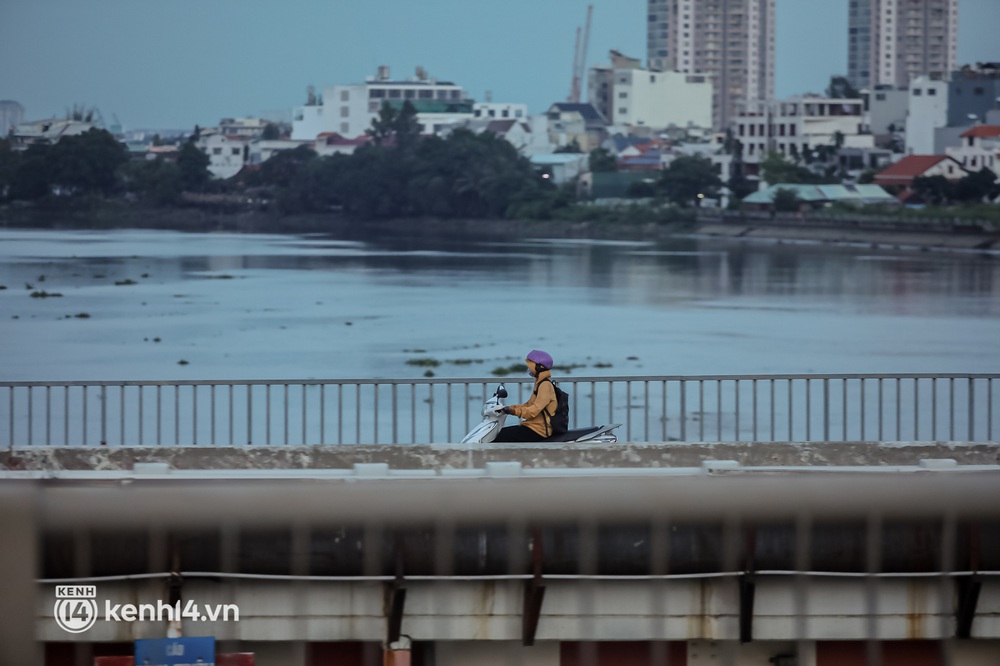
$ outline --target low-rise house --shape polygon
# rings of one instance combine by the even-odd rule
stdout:
[[[371,141],[370,137],[366,135],[362,135],[353,139],[344,137],[337,133],[323,133],[316,137],[314,144],[314,149],[319,156],[342,155],[352,155],[357,149]]]
[[[150,161],[159,159],[172,162],[176,161],[180,151],[180,145],[176,144],[163,145],[159,146],[149,145],[140,145],[132,144],[128,146],[131,159],[136,160],[145,160]]]
[[[913,180],[919,177],[944,176],[947,180],[956,181],[966,176],[966,172],[960,163],[952,157],[945,155],[907,155],[875,176],[874,183],[883,187],[908,188],[912,186]]]
[[[724,147],[724,135],[716,134],[708,141],[690,143],[674,144],[664,155],[663,159],[664,167],[668,166],[675,159],[680,156],[701,156],[711,161],[723,183],[728,183],[734,174],[734,157],[726,153]]]
[[[477,119],[496,119],[500,120],[513,119],[523,119],[528,117],[528,112],[527,105],[522,103],[497,103],[489,101],[487,102],[478,102],[473,104],[473,116]]]
[[[79,120],[65,119],[48,119],[19,124],[9,136],[11,143],[11,148],[15,150],[25,150],[32,145],[41,144],[54,144],[64,137],[83,134],[98,127],[93,123]]]
[[[581,189],[580,196],[593,199],[597,203],[607,203],[630,199],[635,188],[640,185],[655,187],[659,174],[640,171],[630,172],[593,172],[581,181],[587,186]]]
[[[989,169],[1000,175],[1000,125],[979,125],[969,129],[961,134],[961,144],[956,147],[950,147],[946,149],[946,154],[957,161],[969,172],[975,172],[985,168]]]
[[[618,169],[625,172],[650,171],[659,172],[663,167],[663,158],[660,149],[652,144],[646,144],[641,147],[637,146],[631,146],[620,153],[617,161]]]
[[[492,133],[505,140],[513,146],[519,151],[522,151],[532,143],[532,132],[530,126],[524,122],[519,120],[508,119],[506,120],[493,120],[489,121],[484,131]]]
[[[858,178],[864,171],[878,171],[886,168],[892,164],[894,153],[890,150],[885,148],[870,147],[866,148],[841,148],[838,152],[836,157],[841,172],[851,178]]]
[[[549,143],[557,147],[568,146],[575,142],[583,152],[588,153],[601,145],[607,136],[607,121],[597,110],[593,105],[584,103],[557,103],[552,105],[546,113],[548,124]]]
[[[776,184],[745,197],[742,202],[747,208],[761,210],[772,210],[778,191],[783,190],[793,192],[804,208],[818,209],[834,203],[848,203],[860,205],[898,205],[899,201],[880,186],[871,184],[844,185]]]
[[[569,183],[574,181],[589,168],[589,156],[585,153],[554,153],[552,154],[537,154],[529,157],[530,162],[535,168],[548,174],[553,182],[558,185]]]
[[[484,118],[478,118],[471,120],[465,120],[454,124],[443,130],[440,135],[447,136],[458,129],[464,129],[477,134],[488,132],[492,133],[508,142],[520,152],[533,143],[531,126],[524,120],[508,119],[500,120]]]
[[[257,139],[247,144],[249,149],[247,163],[249,165],[259,165],[268,160],[275,155],[281,152],[292,150],[304,145],[312,147],[314,142],[300,141],[294,141],[287,139]]]
[[[245,117],[247,118],[225,118],[220,121],[219,128],[220,132],[226,136],[243,137],[252,139],[261,137],[265,129],[269,123],[265,119]]]
[[[859,99],[837,99],[808,95],[786,99],[747,103],[745,107],[733,120],[733,135],[743,146],[742,158],[750,175],[756,175],[759,163],[772,151],[794,161],[822,146],[830,149],[853,148],[874,148],[874,136],[864,133],[863,101]]]
[[[226,179],[236,175],[249,160],[249,151],[252,138],[248,136],[226,135],[220,132],[217,128],[202,130],[196,143],[197,147],[209,157],[208,169],[214,178]]]

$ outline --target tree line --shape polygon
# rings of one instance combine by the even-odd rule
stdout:
[[[154,205],[170,206],[182,203],[182,193],[224,193],[253,192],[274,202],[281,213],[305,213],[338,210],[363,218],[384,218],[430,216],[445,218],[492,218],[515,217],[568,204],[570,197],[542,176],[512,145],[491,133],[478,134],[459,128],[445,138],[421,135],[414,107],[407,102],[400,110],[385,105],[367,132],[371,140],[349,155],[318,156],[308,145],[279,153],[259,166],[227,181],[213,180],[208,170],[209,158],[190,140],[182,143],[175,159],[131,160],[127,148],[104,130],[97,129],[61,139],[58,143],[33,145],[23,152],[13,150],[9,140],[0,140],[0,201],[24,201],[85,196],[108,197],[125,196]]]
[[[183,191],[203,191],[212,181],[208,170],[209,158],[190,141],[181,144],[176,161],[154,160],[132,161],[126,146],[105,130],[94,128],[78,135],[68,136],[53,144],[41,143],[31,145],[24,151],[14,151],[9,139],[0,140],[0,201],[37,201],[55,197],[75,199],[88,196],[111,197],[133,194],[159,204],[172,204],[178,202]]]
[[[572,186],[557,187],[505,140],[492,133],[457,129],[445,137],[422,136],[415,109],[408,102],[398,109],[385,104],[367,132],[370,140],[349,155],[320,156],[308,145],[285,151],[227,181],[213,180],[208,170],[209,158],[190,139],[181,143],[175,159],[131,160],[127,148],[104,130],[96,129],[49,144],[33,145],[23,152],[12,150],[9,140],[0,140],[0,201],[78,198],[82,196],[126,197],[156,206],[177,206],[185,192],[245,193],[270,202],[283,214],[341,211],[357,218],[397,218],[420,217],[483,219],[515,218],[538,219],[578,219],[576,194]],[[629,189],[629,196],[687,207],[699,205],[704,198],[717,198],[723,185],[710,159],[699,156],[684,156]],[[995,176],[985,171],[951,184],[942,178],[916,180],[913,189],[929,203],[938,204],[979,200],[996,192]],[[773,152],[761,164],[762,177],[770,183],[812,183],[834,181]],[[737,200],[754,189],[742,174],[739,144],[733,139],[736,174],[727,184]],[[600,148],[589,154],[591,170],[597,173],[617,170],[614,154]]]

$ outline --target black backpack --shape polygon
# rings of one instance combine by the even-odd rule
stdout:
[[[555,413],[550,417],[543,408],[543,413],[548,423],[552,436],[560,435],[568,431],[569,427],[569,397],[567,393],[558,387],[558,385],[549,378],[542,381],[549,381],[554,388],[557,404]]]

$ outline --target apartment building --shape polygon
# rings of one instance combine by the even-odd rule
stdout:
[[[473,103],[473,115],[475,118],[504,120],[509,119],[526,119],[528,115],[527,105],[522,103],[500,103],[489,101]]]
[[[0,100],[0,137],[5,137],[24,121],[24,107],[19,103],[11,100]]]
[[[909,90],[908,114],[906,120],[906,153],[912,155],[935,155],[941,152],[935,140],[935,130],[948,126],[948,84],[941,80],[936,80],[929,77],[917,77],[911,83]]]
[[[474,117],[473,102],[460,85],[431,78],[424,69],[418,67],[414,77],[400,80],[391,78],[388,67],[380,66],[375,76],[360,84],[327,86],[324,90],[321,103],[298,107],[293,110],[292,140],[314,140],[319,133],[332,132],[351,138],[364,134],[384,103],[401,108],[408,100],[418,111],[418,122],[425,133],[434,133],[448,125]]]
[[[948,125],[954,127],[967,125],[973,122],[988,122],[987,115],[991,112],[1000,110],[1000,63],[979,63],[974,66],[968,65],[952,73],[948,88]]]
[[[879,86],[872,90],[862,92],[862,96],[865,102],[867,125],[871,133],[878,137],[904,131],[909,105],[909,93],[908,89],[891,86]]]
[[[797,96],[791,98],[749,105],[733,122],[734,137],[743,144],[742,160],[755,172],[755,166],[773,151],[795,161],[820,146],[863,150],[875,147],[872,135],[864,133],[863,101],[859,99],[835,99],[813,96]]]
[[[588,80],[588,100],[613,125],[662,129],[672,126],[709,128],[712,124],[712,85],[708,76],[670,71],[653,71],[641,68],[639,61],[611,51],[611,65],[590,68]]]
[[[724,129],[743,103],[771,99],[774,95],[775,33],[775,0],[650,0],[647,29],[647,56],[649,69],[660,71],[672,71],[710,76],[714,87],[713,104],[713,124],[716,129]]]
[[[856,88],[869,88],[880,85],[908,86],[913,79],[919,76],[926,76],[936,80],[946,80],[957,65],[958,0],[849,0],[848,78]]]

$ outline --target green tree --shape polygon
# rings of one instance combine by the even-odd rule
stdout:
[[[391,144],[398,148],[405,150],[411,148],[419,138],[421,131],[415,107],[407,100],[403,104],[399,110],[384,101],[377,117],[373,119],[372,126],[365,132],[373,139],[376,146]]]
[[[47,144],[36,144],[31,146],[19,156],[16,162],[16,167],[10,179],[8,197],[14,200],[31,200],[43,198],[51,193],[51,162],[50,158],[51,146]]]
[[[376,146],[381,146],[393,135],[397,110],[387,102],[383,102],[376,117],[372,121],[371,127],[365,133],[371,137]]]
[[[877,172],[873,169],[867,169],[859,175],[857,180],[858,184],[870,184],[874,183]]]
[[[747,196],[757,191],[757,184],[746,177],[741,164],[741,168],[733,170],[732,175],[727,183],[729,189],[734,200],[741,200]]]
[[[943,176],[938,175],[936,176],[922,176],[914,178],[911,188],[915,194],[927,204],[936,206],[948,204],[952,197],[953,185]]]
[[[0,201],[4,200],[8,197],[12,181],[18,165],[18,153],[12,150],[9,139],[0,139]]]
[[[207,186],[211,178],[211,174],[208,169],[210,161],[209,157],[195,145],[193,139],[183,143],[178,153],[177,162],[182,190],[196,192],[203,191]]]
[[[578,154],[583,152],[581,147],[578,141],[574,138],[570,143],[559,147],[553,152],[564,154]]]
[[[801,208],[802,202],[795,190],[788,188],[779,188],[774,192],[772,204],[775,212],[798,212]]]
[[[780,153],[771,151],[760,164],[761,173],[764,180],[770,184],[794,184],[815,182],[815,177],[809,169],[792,163]]]
[[[828,87],[826,93],[829,98],[840,99],[856,99],[861,97],[860,93],[850,82],[845,76],[832,76]]]
[[[407,99],[403,104],[397,115],[393,129],[397,147],[403,150],[410,149],[420,138],[422,130],[417,118],[418,114],[415,108],[411,102]]]
[[[300,145],[293,149],[279,152],[263,163],[260,169],[260,182],[263,184],[282,187],[288,187],[299,175],[305,166],[317,157],[313,149],[307,145]]]
[[[715,167],[707,157],[697,155],[695,156],[681,156],[672,161],[667,168],[663,170],[657,183],[657,189],[661,192],[671,201],[682,206],[687,206],[693,203],[697,204],[700,199],[699,195],[706,197],[716,197],[722,184]]]
[[[279,187],[278,201],[282,210],[322,211],[334,206],[360,218],[414,217],[420,216],[478,218],[500,218],[517,212],[520,202],[544,200],[546,206],[559,206],[555,198],[546,198],[552,187],[541,183],[531,166],[507,141],[490,133],[475,134],[467,130],[457,130],[444,139],[437,137],[414,137],[412,146],[405,148],[386,140],[393,135],[395,118],[384,113],[372,133],[382,136],[384,144],[373,142],[359,149],[353,155],[318,158],[302,164],[294,178],[284,179]]]
[[[265,140],[278,140],[281,136],[281,131],[277,124],[271,123],[267,123],[264,128],[261,138]]]
[[[127,149],[108,132],[100,129],[92,129],[79,135],[64,137],[52,146],[48,156],[50,168],[50,184],[70,193],[99,193],[109,196],[120,187],[119,169],[129,160]]]
[[[950,194],[955,201],[971,203],[976,202],[983,202],[997,195],[997,176],[992,170],[984,167],[977,172],[969,173],[951,187]]]
[[[611,152],[604,148],[597,148],[589,153],[589,167],[591,172],[618,172],[617,159]]]
[[[723,151],[725,154],[733,156],[735,160],[742,161],[743,153],[743,144],[736,138],[731,129],[726,131],[726,136],[723,143]]]
[[[654,183],[643,181],[631,182],[627,189],[626,196],[630,198],[650,198],[656,196],[656,188]]]
[[[159,158],[128,163],[123,170],[126,188],[146,202],[159,206],[167,206],[175,204],[179,201],[182,189],[181,184],[180,170],[177,164]]]

